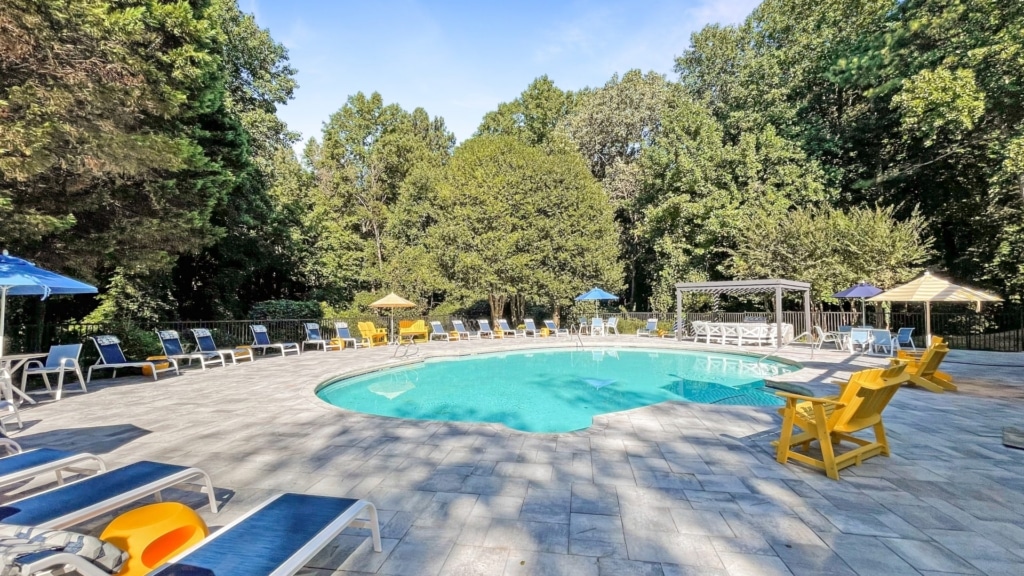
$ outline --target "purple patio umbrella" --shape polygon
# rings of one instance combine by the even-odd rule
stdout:
[[[860,298],[862,305],[862,325],[866,325],[866,314],[865,299],[875,296],[883,292],[883,290],[865,281],[862,281],[857,284],[849,288],[834,294],[834,298]]]

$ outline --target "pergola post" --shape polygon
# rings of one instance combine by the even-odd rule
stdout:
[[[675,334],[677,342],[682,340],[682,291],[677,288],[676,291],[676,315]]]
[[[776,338],[777,338],[776,345],[781,347],[784,337],[782,315],[782,288],[780,284],[775,287],[775,303],[776,325],[777,329]]]
[[[805,330],[813,339],[813,330],[811,309],[810,300],[810,290],[803,290],[803,300],[805,320],[806,325]]]

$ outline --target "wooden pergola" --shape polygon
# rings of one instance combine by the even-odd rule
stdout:
[[[681,327],[683,322],[682,301],[682,293],[692,293],[738,295],[775,292],[775,319],[781,347],[782,323],[782,298],[784,292],[802,292],[807,332],[811,330],[812,324],[810,300],[811,284],[803,282],[784,279],[765,279],[758,280],[711,281],[707,282],[680,282],[675,285],[677,310],[676,326]],[[681,341],[683,332],[680,328],[676,333],[676,339]]]

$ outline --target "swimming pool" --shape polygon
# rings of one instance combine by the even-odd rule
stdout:
[[[714,353],[636,349],[522,351],[436,359],[324,383],[317,391],[319,398],[338,407],[374,415],[429,420],[500,423],[514,429],[531,432],[566,432],[590,427],[594,416],[672,400],[716,404],[771,406],[783,404],[774,394],[763,390],[763,378],[797,370],[795,366],[738,355]]]

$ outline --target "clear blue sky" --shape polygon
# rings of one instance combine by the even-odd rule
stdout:
[[[513,100],[536,77],[546,74],[563,90],[602,85],[614,74],[637,68],[672,75],[673,60],[688,46],[690,33],[711,22],[732,23],[740,21],[760,2],[752,0],[557,1],[498,2],[489,0],[465,1],[240,0],[241,9],[255,14],[257,22],[288,48],[300,86],[293,101],[279,111],[282,118],[305,139],[319,135],[324,121],[355,92],[380,92],[386,103],[397,103],[408,110],[423,106],[431,116],[442,116],[460,141],[472,135],[484,114],[503,102]]]

